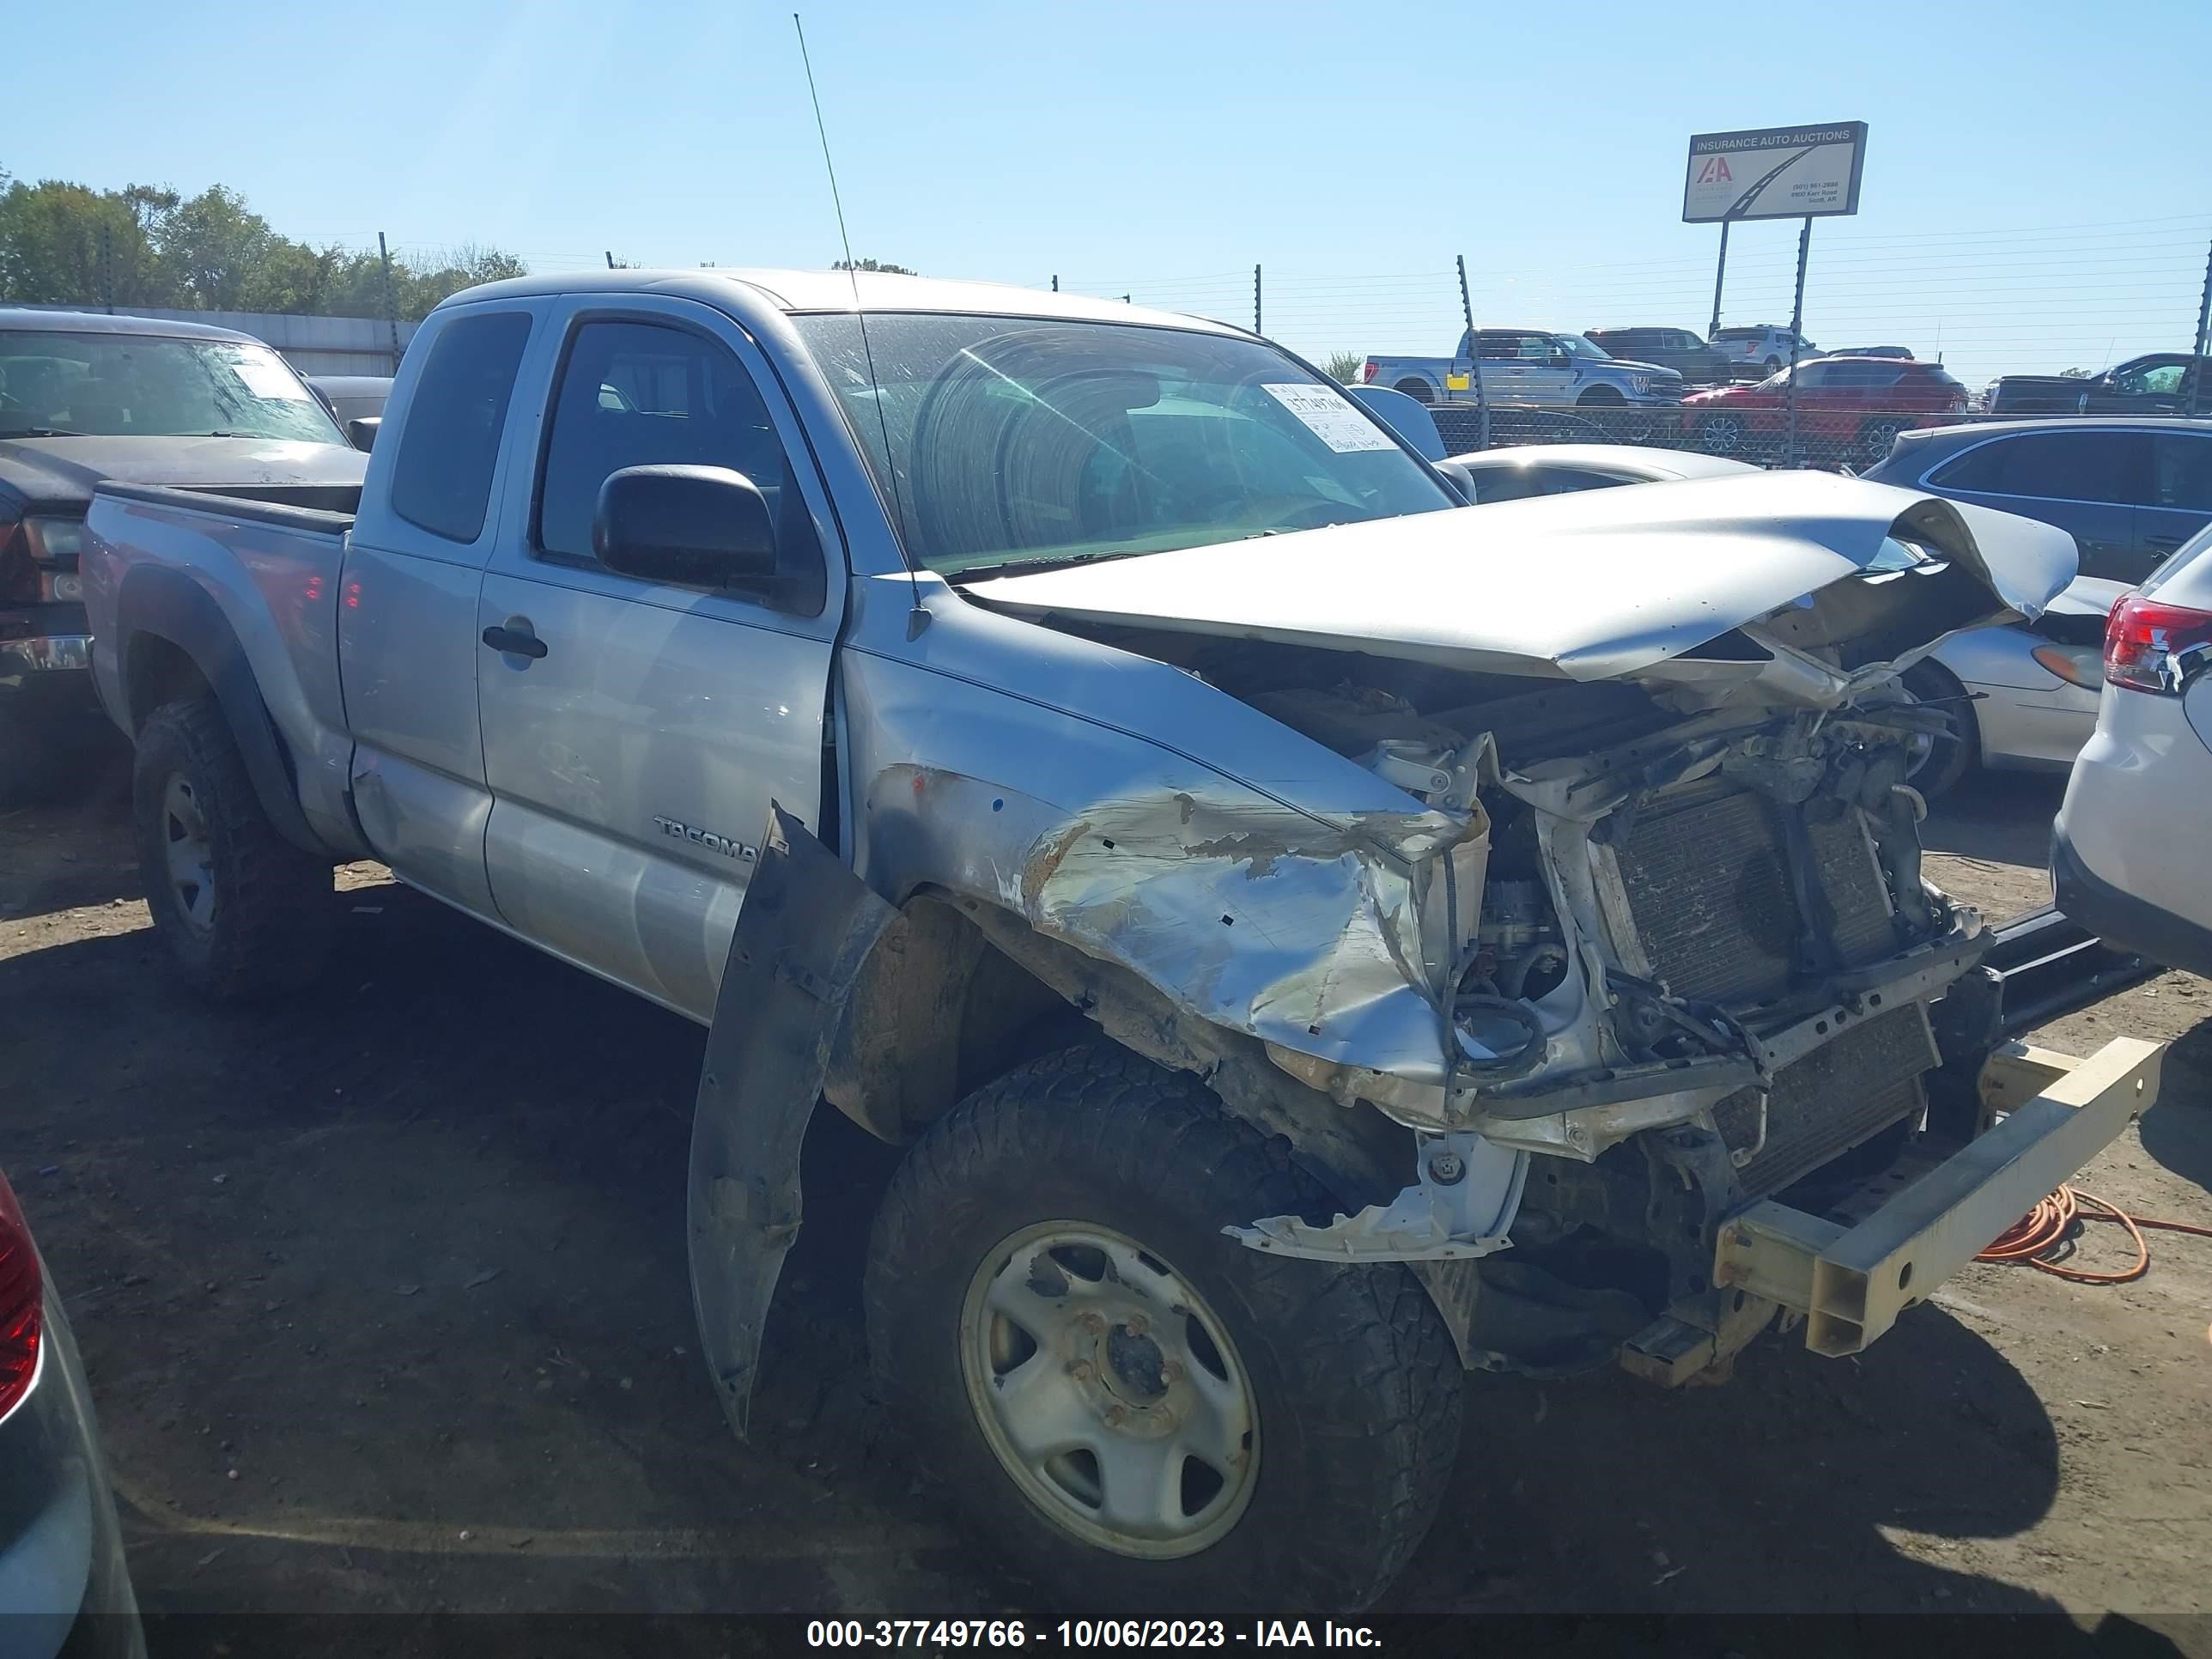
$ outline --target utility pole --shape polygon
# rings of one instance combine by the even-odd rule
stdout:
[[[1057,274],[1054,274],[1051,278],[1051,290],[1054,293],[1060,292],[1060,280]]]
[[[611,250],[607,250],[605,254],[607,268],[611,270],[617,269],[617,264]]]
[[[1263,334],[1262,319],[1262,276],[1261,264],[1255,264],[1254,270],[1254,331],[1255,335]]]
[[[106,312],[112,315],[114,309],[114,292],[112,226],[103,221],[100,235],[103,297]]]
[[[2206,272],[2194,343],[2194,362],[2190,371],[2186,414],[2194,418],[2199,409],[2199,389],[2204,375],[2207,347],[2208,325],[2212,323],[2212,249],[2209,249]]]
[[[1479,341],[1476,334],[1463,253],[1455,257],[1470,366],[1470,374],[1477,407],[1479,435],[1478,448],[1485,450],[1491,447],[1491,419],[1485,391]]]
[[[1722,218],[1719,251],[1711,320],[1707,337],[1709,342],[1720,326],[1723,282],[1730,221]]]
[[[1800,356],[1803,301],[1812,218],[1809,215],[1802,222],[1799,245],[1792,317],[1789,379],[1786,388],[1787,428],[1784,465],[1795,467],[1802,462],[1798,448],[1798,392],[1796,374]]]
[[[395,375],[402,356],[397,321],[396,298],[385,233],[380,230],[378,234],[380,258],[389,329],[393,372]]]

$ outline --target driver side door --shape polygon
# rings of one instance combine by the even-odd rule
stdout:
[[[708,1019],[772,799],[812,828],[821,825],[824,721],[832,653],[845,592],[844,565],[823,492],[793,416],[756,346],[720,312],[692,301],[625,294],[578,301],[550,334],[537,366],[538,407],[523,424],[538,465],[520,467],[479,599],[477,686],[491,808],[483,845],[492,896],[505,922],[541,946],[697,1019]],[[632,576],[604,566],[593,552],[595,507],[604,479],[617,469],[659,464],[726,466],[748,477],[769,500],[781,570],[801,592],[780,599]]]

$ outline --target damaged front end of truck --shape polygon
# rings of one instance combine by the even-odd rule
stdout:
[[[1724,1218],[1784,1193],[1814,1212],[1842,1213],[1893,1188],[1928,1111],[1923,1076],[1939,1061],[1928,1005],[1978,962],[1981,919],[1923,878],[1912,769],[1948,716],[1905,695],[1898,676],[1954,629],[2036,612],[2071,576],[2071,549],[2043,526],[1838,479],[1785,477],[1601,495],[1482,514],[1483,542],[1453,574],[1473,626],[1369,627],[1357,599],[1304,600],[1280,550],[1200,550],[1173,574],[1116,567],[999,580],[973,592],[987,605],[1178,667],[1398,786],[1423,811],[1364,815],[1333,837],[1293,812],[1249,812],[1201,800],[1119,801],[1039,829],[1014,897],[1030,927],[1163,988],[1182,1012],[1255,1038],[1278,1071],[1342,1109],[1370,1109],[1411,1133],[1407,1183],[1334,1217],[1255,1216],[1229,1230],[1251,1248],[1329,1261],[1422,1262],[1471,1364],[1538,1371],[1572,1370],[1615,1353],[1668,1382],[1720,1361],[1771,1318],[1776,1306],[1713,1283],[1715,1242]],[[1366,586],[1436,573],[1424,558],[1394,568],[1380,542],[1350,561]]]
[[[871,656],[848,662],[843,682],[857,876],[896,913],[852,984],[831,988],[837,1035],[822,1048],[822,1092],[876,1133],[904,1139],[951,1107],[1036,994],[1160,1065],[1202,1075],[1229,1109],[1283,1139],[1340,1200],[1336,1213],[1224,1218],[1250,1249],[1338,1263],[1406,1262],[1426,1285],[1468,1366],[1559,1375],[1614,1359],[1669,1383],[1721,1367],[1787,1300],[1716,1281],[1722,1227],[1766,1200],[1840,1217],[1895,1188],[1923,1133],[1936,1048],[1927,1006],[1978,963],[1981,920],[1923,878],[1913,766],[1948,716],[1905,694],[1898,677],[1954,629],[2037,612],[2073,575],[2068,538],[2046,527],[1854,480],[1786,475],[1655,487],[1355,526],[972,583],[924,637],[956,678]],[[732,961],[793,953],[746,906]]]

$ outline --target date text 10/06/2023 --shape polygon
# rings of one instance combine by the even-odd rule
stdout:
[[[1231,1622],[1217,1620],[1064,1620],[1050,1625],[1032,1625],[1020,1619],[967,1620],[809,1620],[805,1638],[809,1648],[946,1650],[954,1648],[1017,1649],[1031,1646],[1071,1650],[1174,1648],[1214,1649],[1380,1648],[1381,1638],[1370,1626],[1298,1619]]]

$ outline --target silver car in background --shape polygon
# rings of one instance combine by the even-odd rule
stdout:
[[[143,1659],[144,1646],[88,1390],[63,1307],[4,1176],[0,1176],[0,1651],[11,1659]]]

